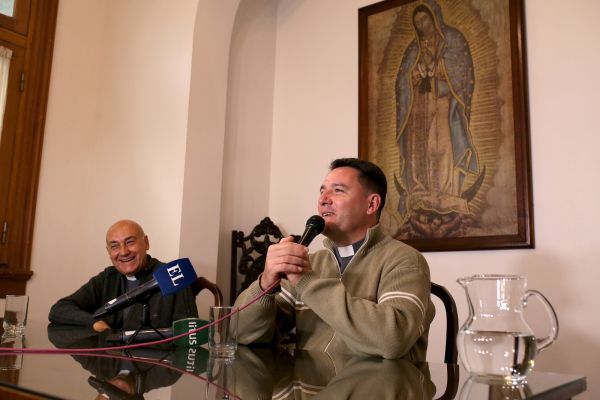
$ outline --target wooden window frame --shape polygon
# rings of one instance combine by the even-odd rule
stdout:
[[[26,284],[32,274],[30,263],[37,191],[51,68],[58,7],[58,0],[18,0],[15,9],[15,17],[0,16],[0,40],[24,49],[24,59],[23,70],[20,74],[21,84],[21,94],[18,100],[18,112],[15,126],[11,128],[9,123],[4,129],[14,129],[13,155],[10,170],[6,205],[6,209],[0,211],[0,231],[6,237],[0,241],[0,297],[10,294],[25,294]]]

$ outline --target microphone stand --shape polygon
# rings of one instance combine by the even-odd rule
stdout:
[[[140,325],[128,340],[126,344],[128,345],[131,344],[138,334],[143,328],[150,328],[159,335],[162,339],[166,338],[162,333],[151,324],[150,315],[150,311],[149,302],[150,296],[147,296],[141,301],[142,305],[142,312]]]

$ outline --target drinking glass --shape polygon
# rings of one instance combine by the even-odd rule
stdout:
[[[219,358],[233,358],[237,349],[238,319],[238,308],[234,307],[223,307],[211,306],[209,314],[209,322],[214,324],[210,326],[208,338],[209,349],[211,356]]]
[[[24,335],[24,333],[27,320],[28,306],[29,297],[25,295],[6,295],[5,302],[5,308],[3,324],[4,336],[11,337]]]

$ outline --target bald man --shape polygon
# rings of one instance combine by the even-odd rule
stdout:
[[[106,249],[113,264],[92,278],[74,293],[61,299],[50,308],[49,319],[53,323],[88,326],[99,332],[109,329],[122,329],[131,330],[136,329],[141,325],[142,304],[135,304],[113,314],[105,316],[104,320],[95,320],[92,315],[97,309],[118,296],[131,290],[153,278],[153,271],[165,264],[147,254],[150,247],[148,238],[139,224],[130,220],[121,220],[110,226],[106,235]],[[152,295],[149,300],[150,320],[152,326],[156,328],[170,327],[174,320],[190,317],[197,317],[198,314],[194,296],[190,287],[178,293],[163,297],[160,292]]]

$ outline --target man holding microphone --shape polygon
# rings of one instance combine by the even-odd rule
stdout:
[[[238,306],[246,303],[283,277],[279,287],[239,314],[239,342],[243,344],[277,342],[295,328],[297,349],[347,353],[388,358],[407,357],[412,360],[425,360],[429,327],[436,311],[430,299],[430,276],[427,262],[417,250],[384,234],[379,223],[387,192],[387,180],[379,167],[370,162],[353,158],[334,159],[321,186],[318,201],[318,212],[325,222],[324,232],[326,249],[309,254],[308,248],[298,243],[290,236],[269,247],[263,274],[235,300]]]

